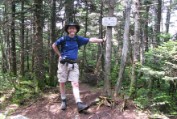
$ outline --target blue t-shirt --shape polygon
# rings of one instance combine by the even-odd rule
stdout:
[[[61,52],[59,53],[61,53],[61,57],[64,58],[70,59],[73,60],[77,60],[78,56],[78,48],[83,45],[85,45],[89,42],[89,38],[87,38],[80,36],[76,36],[73,38],[72,38],[68,36],[64,36],[55,41],[55,43],[57,46],[63,44],[61,43],[65,42],[65,45],[61,47],[63,47]]]

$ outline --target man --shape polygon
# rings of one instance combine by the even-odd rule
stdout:
[[[89,42],[94,43],[100,43],[105,41],[103,39],[93,38],[87,38],[75,35],[79,32],[80,28],[80,27],[78,24],[74,23],[70,23],[66,25],[65,26],[65,31],[67,32],[67,36],[64,36],[55,41],[52,46],[53,48],[53,49],[58,56],[59,58],[57,75],[59,83],[61,98],[62,102],[61,103],[61,110],[65,110],[67,107],[66,100],[65,87],[65,83],[66,81],[70,81],[72,85],[73,93],[77,105],[78,111],[78,112],[82,112],[84,110],[88,109],[88,105],[84,104],[81,100],[80,98],[79,87],[79,68],[77,62],[78,54],[78,50],[80,46],[85,45]],[[56,47],[60,45],[61,47],[61,51],[59,51],[58,47]]]

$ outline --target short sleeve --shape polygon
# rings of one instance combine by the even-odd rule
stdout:
[[[78,36],[79,46],[85,45],[89,42],[89,38],[81,37],[83,36]]]

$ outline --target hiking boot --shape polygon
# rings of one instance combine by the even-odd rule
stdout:
[[[66,99],[63,99],[61,103],[60,109],[62,110],[66,110],[67,106],[66,101]]]
[[[83,110],[87,110],[88,109],[88,105],[83,103],[84,102],[78,102],[77,104],[78,108],[78,112],[82,112]]]

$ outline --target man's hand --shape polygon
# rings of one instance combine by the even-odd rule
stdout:
[[[60,61],[62,58],[60,55],[58,59]]]
[[[104,38],[103,37],[102,42],[106,42],[106,38]]]

